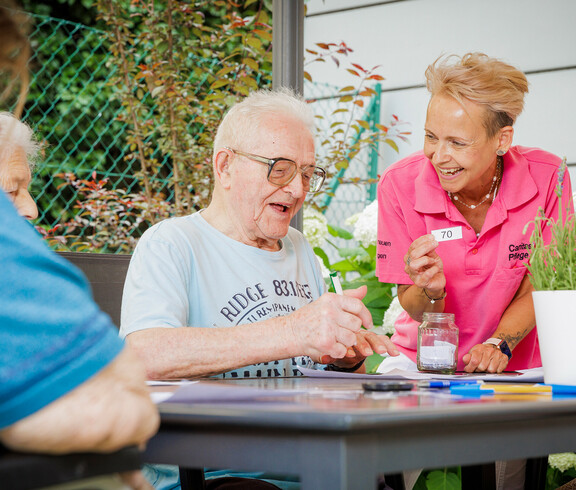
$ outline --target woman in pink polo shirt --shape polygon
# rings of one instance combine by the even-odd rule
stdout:
[[[557,217],[559,206],[573,210],[569,174],[565,171],[562,203],[555,192],[561,159],[540,149],[512,146],[513,125],[522,110],[528,85],[525,75],[514,67],[480,53],[469,53],[460,58],[453,56],[438,60],[426,70],[427,87],[431,94],[425,126],[424,150],[401,160],[387,169],[380,180],[378,192],[379,207],[377,275],[382,282],[397,283],[399,300],[405,310],[396,322],[396,333],[391,337],[403,356],[404,367],[415,367],[417,343],[417,328],[424,312],[453,312],[460,331],[458,370],[500,372],[506,369],[523,369],[541,366],[531,293],[532,289],[525,266],[530,252],[531,227],[524,233],[526,224],[532,221],[541,206],[547,216]],[[383,362],[380,370],[385,371],[389,362],[398,363],[393,357]]]

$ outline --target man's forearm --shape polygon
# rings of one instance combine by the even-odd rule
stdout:
[[[130,349],[125,348],[114,361],[101,371],[69,393],[35,413],[21,420],[0,432],[0,441],[8,447],[15,450],[59,454],[70,452],[91,451],[110,452],[129,445],[142,445],[156,432],[159,422],[158,412],[150,397],[145,381],[144,369],[141,362]]]
[[[175,379],[195,377],[210,376],[253,364],[288,358],[297,354],[286,334],[285,317],[279,317],[261,322],[224,328],[183,327],[177,328],[153,328],[130,333],[125,340],[138,354],[145,363],[148,379]]]

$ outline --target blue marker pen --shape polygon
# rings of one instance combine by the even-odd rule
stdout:
[[[467,380],[461,379],[463,380],[442,380],[422,381],[418,382],[418,386],[422,388],[449,388],[454,386],[461,385],[479,384],[481,382],[477,380]]]

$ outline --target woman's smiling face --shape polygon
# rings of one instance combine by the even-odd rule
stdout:
[[[465,99],[462,104],[452,97],[445,95],[434,95],[430,101],[428,108],[425,129],[424,153],[435,168],[442,188],[452,193],[458,193],[475,200],[480,200],[495,173],[497,158],[496,152],[501,146],[502,129],[493,137],[488,137],[484,124],[486,108],[478,104]],[[504,144],[505,150],[510,144]]]

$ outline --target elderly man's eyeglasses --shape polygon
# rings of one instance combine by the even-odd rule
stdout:
[[[236,154],[262,164],[268,165],[268,171],[267,178],[270,183],[279,187],[287,186],[294,178],[299,171],[302,175],[302,181],[305,191],[315,193],[321,188],[327,174],[323,168],[312,166],[301,168],[293,161],[282,157],[271,159],[225,147],[230,151]]]

